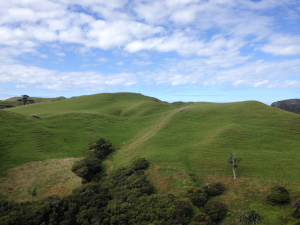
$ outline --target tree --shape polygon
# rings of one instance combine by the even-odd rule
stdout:
[[[23,106],[24,105],[26,105],[29,97],[28,95],[22,95]]]
[[[27,190],[29,195],[31,196],[31,202],[33,200],[33,196],[34,198],[37,194],[37,187],[29,187]]]
[[[234,154],[231,153],[229,157],[228,156],[227,165],[232,168],[233,172],[234,179],[236,179],[236,169],[238,166],[238,165],[242,160],[242,158],[240,157],[236,157],[234,152]]]

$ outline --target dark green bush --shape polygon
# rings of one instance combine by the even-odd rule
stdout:
[[[131,168],[135,170],[144,170],[148,168],[149,164],[149,162],[144,158],[140,158],[136,160],[131,164]]]
[[[204,213],[208,215],[211,219],[214,222],[218,222],[222,220],[226,215],[227,211],[227,208],[225,204],[221,202],[217,201],[211,201],[206,204],[203,209]]]
[[[180,200],[175,202],[176,208],[176,219],[179,224],[188,224],[193,216],[193,210],[192,206],[190,202],[185,200]]]
[[[11,203],[0,197],[0,224],[19,225],[27,224],[50,225],[70,225],[93,224],[127,224],[167,224],[171,225],[182,224],[189,224],[193,216],[193,208],[190,202],[186,200],[181,200],[177,197],[170,195],[154,194],[154,188],[146,179],[144,172],[145,166],[138,166],[134,163],[130,166],[119,169],[113,172],[105,179],[100,182],[89,182],[76,189],[69,195],[63,198],[55,196],[49,197],[37,202],[15,203]],[[89,170],[89,161],[85,160],[82,162]],[[145,158],[136,162],[143,162],[142,165],[146,165]],[[74,171],[80,171],[81,166],[75,167]]]
[[[297,200],[297,201],[292,204],[292,216],[295,218],[299,219],[300,217],[300,199]]]
[[[213,225],[215,224],[208,215],[207,216],[204,212],[200,212],[194,216],[194,221],[189,224],[191,225]]]
[[[98,158],[94,158],[91,156],[83,159],[73,165],[71,170],[78,176],[82,178],[83,178],[83,183],[92,181],[93,180],[99,180],[100,178],[100,172],[102,171],[102,167],[101,162]]]
[[[273,205],[276,204],[285,204],[290,202],[290,199],[288,191],[283,187],[279,186],[273,186],[275,187],[271,188],[267,196],[267,200],[269,204]]]
[[[191,200],[192,204],[198,207],[202,207],[207,201],[207,194],[205,190],[206,189],[200,188],[195,188],[188,191],[188,196]]]
[[[98,159],[102,160],[104,159],[116,149],[114,148],[109,140],[106,140],[102,138],[98,139],[100,140],[95,141],[97,142],[92,146],[92,149],[94,149],[94,154]]]
[[[221,195],[224,191],[225,189],[224,185],[220,182],[214,182],[216,183],[211,183],[203,186],[203,187],[205,190],[208,196],[216,196]]]
[[[240,222],[248,224],[258,224],[262,222],[263,218],[260,214],[253,210],[252,210],[248,213],[241,213],[239,216],[239,218]]]

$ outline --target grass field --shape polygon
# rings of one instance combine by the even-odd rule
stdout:
[[[144,157],[150,161],[151,166],[147,173],[150,180],[160,192],[181,194],[190,187],[200,185],[211,179],[224,181],[229,188],[224,197],[233,210],[236,206],[233,199],[245,200],[238,210],[265,208],[266,225],[283,220],[283,209],[279,208],[274,211],[275,215],[271,216],[271,211],[262,199],[266,189],[274,184],[285,184],[291,192],[295,200],[300,194],[300,116],[253,101],[230,103],[167,103],[140,94],[125,93],[103,94],[78,97],[59,101],[42,103],[0,110],[0,130],[1,134],[0,145],[0,154],[1,160],[0,171],[4,177],[10,178],[8,170],[17,166],[32,162],[85,156],[89,145],[101,136],[112,141],[113,145],[120,148],[104,162],[108,171],[128,165],[137,158]],[[226,165],[227,156],[233,152],[244,159],[237,171],[238,182],[232,183],[232,172]],[[33,118],[33,114],[39,115],[41,119]],[[233,221],[237,218],[232,216],[228,221]]]

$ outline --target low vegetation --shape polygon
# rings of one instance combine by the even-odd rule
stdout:
[[[299,197],[300,169],[300,119],[299,115],[291,113],[253,101],[233,103],[168,103],[139,94],[123,93],[77,97],[40,104],[33,104],[0,110],[0,155],[1,159],[0,170],[0,192],[9,202],[15,200],[18,204],[31,205],[32,209],[34,202],[38,202],[56,193],[61,202],[66,200],[71,192],[75,193],[81,185],[99,190],[106,187],[116,193],[112,183],[107,183],[111,176],[126,181],[125,174],[132,174],[131,183],[135,181],[137,174],[142,173],[144,177],[141,182],[149,182],[150,186],[145,184],[145,190],[149,198],[144,196],[143,202],[136,202],[131,204],[144,208],[143,204],[162,204],[159,199],[167,205],[179,201],[186,209],[185,214],[189,214],[189,203],[193,210],[192,217],[186,217],[189,223],[198,224],[204,223],[211,224],[216,223],[202,210],[210,201],[219,201],[226,205],[227,212],[220,224],[240,224],[239,214],[249,214],[253,210],[263,217],[263,224],[295,224],[298,218],[291,216],[298,206],[292,207]],[[267,197],[273,186],[280,186],[289,191],[290,203],[270,205]],[[69,174],[64,172],[46,176],[42,168],[71,157],[75,157],[72,162],[57,164],[56,169],[68,170],[72,177],[64,179],[60,174]],[[237,180],[232,179],[233,168],[226,167],[226,158],[233,152],[244,159],[237,169]],[[110,197],[109,204],[110,209],[129,208],[128,204]],[[74,215],[79,218],[90,218],[91,210],[78,209]],[[119,148],[107,148],[109,154],[99,152],[102,141],[112,147],[111,143]],[[26,189],[37,186],[37,194],[32,200]],[[31,175],[23,165],[39,165],[32,169]],[[121,221],[124,215],[108,214]],[[19,180],[14,180],[11,171],[18,173]],[[138,162],[133,163],[137,158],[146,158]],[[169,205],[172,210],[176,210],[176,205]],[[26,173],[27,181],[20,178]],[[163,211],[171,216],[175,212]],[[72,164],[74,172],[80,177],[71,172]],[[111,139],[110,145],[105,141]],[[130,191],[124,187],[125,192]],[[62,214],[57,212],[59,218]]]
[[[269,204],[273,205],[278,204],[286,204],[290,202],[290,198],[289,193],[284,187],[280,186],[275,186],[271,188],[267,196],[267,200]]]
[[[263,218],[259,213],[254,210],[252,210],[248,213],[242,213],[239,215],[239,219],[241,223],[248,224],[260,224],[262,222]]]
[[[188,224],[193,220],[194,214],[194,209],[192,205],[188,200],[180,198],[170,194],[167,195],[155,193],[155,189],[147,180],[144,171],[148,168],[149,164],[146,159],[141,158],[134,161],[129,167],[125,167],[115,170],[109,175],[102,174],[101,176],[90,169],[94,165],[86,164],[88,177],[93,177],[88,180],[83,176],[84,183],[81,187],[74,190],[71,195],[61,198],[57,196],[50,196],[40,201],[20,203],[10,202],[2,198],[0,200],[0,224],[68,224],[72,225],[81,224],[147,224],[151,223],[156,224]],[[198,222],[202,223],[208,221],[212,224],[221,220],[225,217],[227,210],[226,206],[222,202],[216,201],[209,201],[200,212],[196,215],[193,223]],[[94,149],[103,149],[112,148],[111,144],[103,139],[98,140]],[[36,187],[28,190],[31,198],[36,195]],[[101,162],[94,150],[88,157],[95,157]],[[211,184],[202,189],[205,193],[209,186],[222,186],[222,185]],[[107,155],[100,154],[103,160]],[[195,199],[196,206],[200,206]],[[85,162],[84,158],[81,162]]]

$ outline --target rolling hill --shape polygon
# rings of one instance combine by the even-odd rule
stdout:
[[[116,93],[76,97],[59,101],[35,104],[0,110],[0,129],[1,133],[0,146],[0,152],[1,162],[0,171],[4,174],[8,169],[35,161],[76,157],[82,157],[86,155],[90,144],[100,137],[111,140],[114,146],[119,146],[118,150],[104,162],[108,172],[120,167],[130,165],[136,158],[143,157],[148,159],[151,165],[147,173],[150,180],[160,193],[180,193],[188,187],[198,185],[209,180],[222,180],[229,185],[249,185],[249,182],[261,188],[275,182],[283,182],[300,191],[300,116],[296,114],[277,109],[256,101],[250,101],[230,103],[209,103],[205,102],[189,103],[166,103],[154,98],[132,93]],[[225,165],[229,154],[233,153],[244,158],[237,174],[241,183],[231,184],[232,171]],[[254,204],[255,209],[263,206]],[[40,119],[32,117],[35,113]]]
[[[224,166],[224,161],[229,153],[233,152],[243,157],[246,162],[239,175],[250,177],[257,177],[300,182],[300,175],[294,171],[300,170],[300,162],[294,159],[300,159],[300,116],[253,101],[232,103],[196,103],[178,106],[139,94],[125,93],[116,93],[77,97],[60,101],[29,105],[0,111],[1,115],[1,132],[3,136],[1,145],[7,149],[1,153],[4,162],[2,171],[10,167],[8,162],[14,166],[35,160],[62,157],[76,157],[84,155],[88,145],[99,136],[110,139],[116,147],[122,144],[122,148],[113,156],[111,164],[116,167],[127,165],[136,158],[142,156],[149,157],[150,162],[161,165],[170,164],[179,169],[191,173],[218,173],[224,175],[231,173]],[[33,114],[40,115],[40,119],[32,118]]]
[[[4,100],[0,100],[0,109],[6,108],[10,108],[18,106],[20,106],[20,102],[18,100],[22,98],[20,97],[14,97]],[[32,100],[36,103],[41,103],[46,102],[57,101],[61,100],[66,99],[65,97],[49,98],[30,97],[29,97],[28,100]]]

